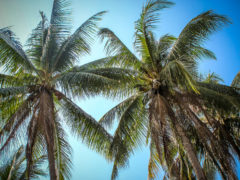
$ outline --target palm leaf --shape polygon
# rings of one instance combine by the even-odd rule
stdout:
[[[91,17],[86,21],[69,37],[64,41],[57,54],[54,60],[53,65],[52,71],[61,71],[72,66],[74,62],[76,62],[80,55],[84,54],[89,53],[90,49],[90,44],[91,44],[93,40],[93,36],[97,30],[97,22],[101,20],[101,17],[107,12],[103,11],[96,14]]]
[[[13,72],[19,70],[21,67],[29,71],[36,71],[35,67],[33,65],[26,55],[22,48],[22,47],[19,41],[16,40],[15,37],[14,33],[8,28],[2,28],[4,29],[0,29],[0,65],[4,65],[4,67],[5,71],[9,71]]]
[[[59,121],[60,119],[57,118],[57,122],[55,123],[56,127],[55,125],[56,131],[55,129],[56,147],[56,161],[57,167],[59,171],[58,174],[59,172],[58,178],[59,176],[59,180],[66,180],[71,178],[71,166],[72,168],[71,154],[72,150],[69,143],[68,143],[66,139],[67,139],[66,134]]]
[[[194,57],[198,57],[203,55],[211,58],[215,58],[215,57],[212,52],[206,51],[207,50],[201,48],[202,43],[207,39],[210,34],[222,28],[223,26],[224,25],[229,23],[229,20],[224,16],[216,14],[212,11],[208,11],[199,15],[191,20],[185,27],[180,34],[178,38],[174,44],[172,49],[168,56],[169,60],[174,60],[178,59],[183,62],[184,66],[188,67],[190,72],[196,70],[196,58],[192,58],[192,56]],[[192,66],[193,70],[190,70]]]
[[[106,152],[109,147],[112,140],[112,136],[92,117],[84,111],[72,101],[62,94],[63,99],[61,101],[61,111],[62,111],[67,123],[71,129],[71,132],[78,136],[79,137],[81,137],[83,142],[87,144],[90,148],[105,155],[106,155]]]
[[[102,41],[106,39],[105,48],[107,54],[113,56],[113,59],[110,59],[110,64],[114,64],[119,65],[122,67],[132,66],[135,67],[139,67],[141,63],[140,62],[136,56],[127,48],[124,44],[111,30],[106,28],[102,28],[99,32],[98,34],[100,37]]]
[[[139,20],[135,22],[135,31],[136,29],[135,36],[135,40],[134,44],[135,48],[141,55],[144,62],[148,62],[149,61],[153,62],[154,60],[153,61],[152,43],[150,39],[151,34],[151,30],[153,30],[154,29],[156,24],[159,20],[159,11],[163,9],[167,8],[174,4],[175,3],[170,2],[166,0],[149,0],[143,7],[140,16]]]

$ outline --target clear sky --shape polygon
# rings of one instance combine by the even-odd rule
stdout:
[[[229,85],[240,68],[240,0],[172,0],[177,4],[169,9],[163,11],[161,17],[161,21],[155,32],[158,37],[167,33],[178,36],[183,28],[192,18],[205,11],[211,9],[220,14],[224,14],[232,20],[232,24],[224,28],[210,37],[205,46],[214,52],[217,57],[218,61],[208,60],[203,60],[200,64],[199,71],[205,74],[209,72],[214,72],[221,76],[224,80],[225,84]],[[74,30],[89,17],[95,13],[106,9],[108,12],[104,17],[102,22],[100,23],[101,27],[107,27],[113,30],[128,47],[133,50],[132,46],[134,31],[134,22],[138,19],[144,0],[72,0],[72,12],[73,30]],[[0,0],[0,28],[8,26],[12,26],[12,30],[16,33],[23,45],[31,31],[37,24],[40,20],[39,10],[44,11],[49,17],[52,6],[52,0],[42,0],[38,1],[28,0]],[[76,180],[80,179],[85,180],[103,180],[110,179],[111,169],[112,164],[105,161],[104,158],[91,151],[77,139],[70,136],[69,140],[73,148],[73,160],[72,179]],[[149,153],[148,149],[143,147],[140,151],[139,149],[130,160],[129,167],[120,171],[119,180],[147,180],[147,168]],[[113,106],[119,102],[119,100],[108,100],[102,97],[97,97],[78,101],[79,105],[94,117],[98,119]],[[103,45],[96,41],[92,48],[92,54],[81,58],[81,64],[100,58],[105,56],[103,49]]]

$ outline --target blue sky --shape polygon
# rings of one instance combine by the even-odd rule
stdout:
[[[240,69],[240,18],[239,14],[240,10],[240,0],[173,0],[177,4],[169,9],[162,11],[161,20],[155,32],[158,37],[167,33],[178,36],[185,25],[193,18],[204,11],[212,9],[216,12],[227,16],[231,19],[232,23],[210,37],[205,46],[214,52],[217,57],[217,61],[211,60],[203,60],[199,66],[199,71],[205,74],[209,72],[214,72],[220,75],[228,86]],[[134,22],[138,19],[144,0],[80,0],[72,0],[72,12],[73,31],[90,16],[100,11],[107,10],[108,12],[104,17],[100,25],[102,27],[107,27],[113,30],[128,47],[133,50],[132,46],[134,31]],[[24,44],[32,29],[36,26],[40,19],[39,10],[44,11],[49,17],[52,6],[52,0],[43,0],[39,1],[25,0],[0,0],[0,28],[8,26],[12,26],[12,30],[16,33],[23,45]],[[80,179],[85,180],[101,180],[110,179],[111,169],[111,163],[106,162],[103,157],[91,151],[77,139],[70,136],[70,142],[73,148],[73,164],[72,179],[76,180]],[[134,154],[130,160],[129,167],[120,171],[119,180],[143,180],[147,179],[147,166],[149,154],[148,149],[144,147]],[[98,119],[113,106],[119,102],[119,100],[112,100],[101,97],[94,97],[96,98],[78,100],[78,104],[95,118]],[[92,54],[79,59],[81,64],[104,57],[103,45],[96,38],[96,42],[92,47]]]

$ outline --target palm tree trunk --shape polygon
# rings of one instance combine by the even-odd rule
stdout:
[[[169,119],[170,119],[176,134],[177,135],[179,136],[182,142],[183,146],[186,151],[186,153],[190,162],[192,165],[195,173],[198,180],[206,180],[206,176],[205,175],[198,159],[195,151],[191,143],[184,130],[180,124],[173,111],[168,103],[165,99],[164,97],[160,96],[160,98],[158,98],[160,104],[162,104],[163,111],[168,115]]]
[[[53,98],[51,94],[47,90],[43,90],[40,99],[40,110],[39,114],[40,122],[41,123],[43,124],[44,132],[45,139],[47,144],[47,149],[48,155],[49,167],[50,179],[53,180],[58,180],[58,175],[56,166],[55,161],[55,151],[54,132],[55,127],[54,129],[55,124],[54,117],[54,109]]]

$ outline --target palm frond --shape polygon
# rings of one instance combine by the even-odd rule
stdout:
[[[3,97],[15,95],[20,95],[28,92],[29,88],[30,87],[25,86],[21,86],[19,87],[14,87],[0,88],[0,96]]]
[[[191,66],[196,69],[197,59],[198,59],[202,56],[206,56],[211,58],[215,58],[214,54],[211,52],[202,48],[202,44],[209,36],[209,35],[223,27],[223,25],[227,24],[230,22],[227,18],[227,17],[220,15],[217,14],[212,11],[208,11],[199,15],[191,20],[185,27],[180,34],[178,38],[174,44],[168,56],[169,60],[174,60],[178,59],[184,63],[186,67],[190,68]],[[192,58],[197,56],[198,58]]]
[[[20,69],[21,68],[23,68],[28,71],[36,71],[36,69],[28,58],[21,46],[20,42],[16,40],[14,33],[8,28],[2,28],[4,29],[0,29],[0,65],[4,65],[4,71],[7,71],[14,72]]]
[[[118,169],[126,166],[128,162],[128,159],[133,152],[134,149],[140,147],[143,143],[142,141],[146,135],[147,120],[146,115],[146,110],[144,107],[142,96],[137,96],[130,99],[119,105],[114,108],[108,113],[109,117],[104,116],[104,120],[108,118],[110,119],[115,117],[111,115],[115,112],[118,117],[119,115],[119,123],[117,128],[114,134],[110,149],[109,150],[109,155],[114,158],[114,164],[112,174],[112,179],[116,178],[118,173]]]
[[[93,40],[93,36],[97,30],[97,24],[101,19],[101,17],[107,12],[103,11],[94,15],[87,20],[69,37],[64,41],[57,54],[54,60],[53,64],[52,71],[63,71],[64,69],[72,67],[73,65],[78,59],[80,55],[87,54],[90,52],[90,46]]]
[[[84,111],[78,106],[68,98],[64,95],[62,94],[61,106],[61,110],[65,118],[67,125],[71,128],[71,132],[79,137],[81,137],[82,141],[87,144],[90,148],[107,156],[107,149],[109,149],[110,144],[112,140],[112,136],[92,117]],[[59,94],[61,94],[60,91]]]
[[[49,72],[51,72],[51,70],[52,64],[57,53],[59,48],[59,46],[69,34],[70,29],[69,28],[69,20],[70,11],[68,8],[69,4],[70,5],[68,0],[54,0],[52,10],[49,27],[48,28],[45,42],[43,46],[40,61],[42,65],[41,66]]]
[[[176,60],[168,63],[163,69],[160,74],[160,78],[162,78],[162,80],[165,80],[169,87],[175,87],[186,90],[193,91],[196,93],[199,93],[196,87],[196,84],[194,80],[187,70],[186,72],[186,70],[181,62]]]
[[[149,180],[153,180],[157,178],[158,176],[158,175],[160,168],[160,160],[156,150],[154,147],[154,145],[152,142],[150,145],[150,155],[148,167],[148,178]]]
[[[130,70],[119,68],[109,68],[87,69],[82,69],[81,66],[80,67],[76,67],[72,68],[73,69],[68,72],[64,73],[59,77],[55,80],[60,83],[61,87],[67,92],[71,94],[75,94],[79,96],[83,96],[95,95],[100,93],[104,94],[108,96],[115,96],[117,95],[122,96],[127,94],[130,93],[125,87],[129,84],[129,85],[132,83],[133,75],[132,75],[134,72]]]
[[[26,73],[27,74],[20,72],[22,73],[13,74],[15,75],[0,74],[0,88],[21,86],[28,85],[32,85],[37,83],[39,79],[36,77]]]
[[[166,0],[150,0],[146,2],[146,3],[143,7],[140,16],[139,20],[135,22],[135,31],[136,29],[135,36],[135,40],[134,44],[135,48],[141,55],[142,60],[145,62],[153,61],[152,43],[150,39],[151,39],[152,33],[151,31],[156,27],[156,24],[159,20],[159,12],[163,9],[167,8],[174,4],[174,3],[171,2]]]
[[[105,47],[104,45],[107,54],[113,56],[114,58],[110,60],[110,64],[114,64],[119,65],[122,67],[129,67],[127,66],[135,67],[139,67],[141,63],[140,62],[136,56],[127,48],[124,44],[110,29],[106,28],[102,28],[99,32],[98,34],[100,37],[102,42],[103,41],[106,39]]]
[[[38,24],[36,28],[34,29],[33,30],[30,36],[27,40],[27,42],[26,44],[28,48],[26,52],[28,56],[37,68],[41,68],[41,63],[40,61],[43,49],[43,47],[45,43],[48,30],[48,21],[46,16],[41,10],[40,13],[42,19]]]
[[[130,104],[134,102],[137,97],[138,99],[138,96],[132,96],[128,98],[123,101],[114,107],[109,111],[105,114],[104,115],[99,121],[100,124],[102,125],[106,128],[111,128],[113,125],[115,118],[119,119],[120,118],[122,114],[129,105],[130,107]]]
[[[66,180],[71,178],[71,166],[72,168],[71,154],[72,150],[70,145],[67,140],[66,134],[60,123],[60,119],[58,118],[56,118],[55,128],[56,128],[55,132],[56,144],[56,162],[58,170],[58,174],[59,180]]]

